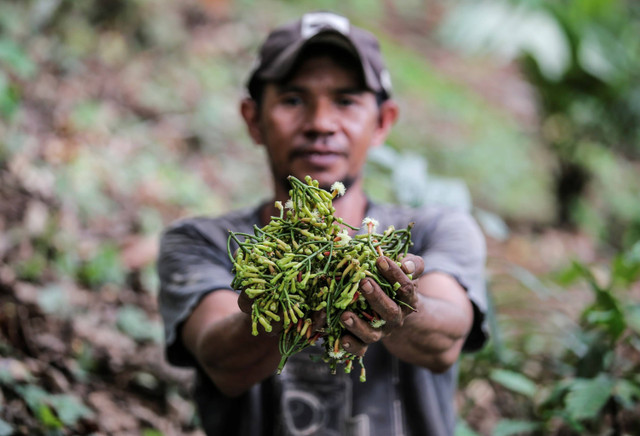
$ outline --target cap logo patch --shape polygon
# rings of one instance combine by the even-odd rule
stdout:
[[[391,78],[390,74],[388,70],[384,69],[385,70],[380,71],[379,77],[380,83],[383,88],[386,92],[390,94],[392,89],[392,85]]]
[[[306,14],[302,17],[301,28],[301,36],[306,39],[310,38],[320,32],[321,30],[330,29],[337,31],[345,35],[349,33],[350,24],[347,18],[328,12],[318,12]]]

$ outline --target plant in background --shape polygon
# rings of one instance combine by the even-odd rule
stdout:
[[[546,422],[559,418],[580,434],[596,434],[607,428],[620,435],[638,426],[637,416],[634,423],[625,423],[623,411],[637,407],[640,397],[640,302],[628,300],[630,288],[640,280],[640,243],[636,243],[632,249],[615,257],[612,262],[607,283],[603,285],[591,269],[576,261],[560,278],[560,284],[568,285],[580,279],[588,283],[593,299],[582,312],[574,336],[579,346],[568,349],[561,358],[571,372],[558,374],[561,378],[550,385],[548,393],[540,404],[539,412]]]
[[[7,404],[11,403],[16,398],[22,399],[42,430],[42,434],[53,435],[64,434],[68,431],[73,432],[80,432],[82,419],[90,419],[94,413],[77,396],[70,394],[52,394],[40,386],[44,383],[33,377],[26,366],[21,361],[10,358],[3,358],[0,354],[0,386],[5,392]],[[9,435],[17,434],[25,429],[0,419],[0,435]]]
[[[577,322],[564,324],[572,327],[558,330],[555,339],[563,346],[555,348],[547,345],[543,351],[529,352],[523,344],[529,339],[521,333],[511,346],[495,345],[474,357],[474,366],[481,366],[484,373],[466,374],[466,378],[488,379],[497,390],[506,391],[510,401],[511,416],[501,418],[492,434],[506,436],[521,433],[546,435],[551,434],[590,435],[605,434],[624,435],[639,427],[640,421],[632,412],[640,403],[640,301],[630,301],[629,292],[638,292],[638,281],[640,277],[640,241],[630,250],[615,257],[608,271],[598,271],[578,261],[556,276],[555,282],[563,287],[586,282],[592,299],[582,310]],[[531,363],[540,369],[528,374],[524,368]]]
[[[498,54],[518,64],[537,95],[540,121],[539,137],[555,158],[554,191],[558,224],[570,227],[587,227],[617,246],[627,248],[636,240],[640,230],[640,207],[630,207],[622,198],[628,193],[637,198],[637,190],[631,185],[621,186],[615,182],[620,173],[626,173],[625,162],[630,159],[637,162],[640,158],[640,42],[637,36],[640,28],[640,7],[634,2],[626,0],[538,1],[526,2],[497,0],[486,2],[462,2],[445,25],[443,35],[449,42],[474,53],[487,52]],[[610,161],[612,165],[603,166],[603,159]],[[630,167],[629,174],[638,173]]]
[[[598,174],[584,161],[584,149],[595,143],[618,154],[635,159],[640,158],[640,89],[638,72],[640,65],[640,44],[637,37],[640,20],[637,9],[623,0],[589,0],[578,2],[540,2],[541,7],[555,23],[566,44],[567,55],[564,70],[557,76],[546,74],[537,55],[525,51],[520,60],[525,76],[538,92],[542,120],[542,138],[557,158],[556,193],[559,221],[563,224],[575,223],[577,202],[585,195],[590,177]]]

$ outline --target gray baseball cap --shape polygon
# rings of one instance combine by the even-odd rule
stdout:
[[[329,12],[313,12],[303,15],[299,20],[285,24],[275,29],[270,33],[260,49],[258,56],[247,83],[249,90],[259,81],[277,81],[285,78],[304,49],[311,44],[317,43],[332,44],[347,50],[359,61],[366,85],[372,91],[378,93],[385,93],[389,98],[392,89],[390,76],[382,57],[378,40],[372,33],[352,25],[346,17]]]

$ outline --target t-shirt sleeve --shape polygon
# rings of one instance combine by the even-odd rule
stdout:
[[[473,351],[482,347],[488,336],[488,332],[486,320],[487,300],[485,276],[486,260],[486,249],[484,237],[475,220],[467,213],[460,211],[439,212],[435,218],[432,214],[425,225],[417,228],[413,233],[413,238],[421,249],[425,264],[425,273],[429,272],[438,271],[451,275],[466,290],[474,310],[474,322],[464,346],[464,351]]]
[[[158,300],[160,313],[164,323],[165,342],[167,359],[170,363],[180,366],[193,366],[195,362],[191,354],[186,350],[180,338],[180,328],[197,304],[210,292],[220,289],[230,289],[232,264],[228,257],[226,247],[227,233],[219,229],[203,228],[206,224],[193,220],[186,220],[169,226],[162,235],[157,267],[160,284]]]

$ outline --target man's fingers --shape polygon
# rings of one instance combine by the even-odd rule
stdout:
[[[365,353],[368,347],[368,344],[362,342],[356,337],[352,335],[344,335],[341,339],[340,343],[343,349],[350,353],[360,357],[364,356]]]
[[[399,267],[395,262],[388,258],[383,256],[377,259],[376,264],[384,277],[396,290],[398,299],[413,307],[417,303],[416,288],[413,278],[417,278],[424,270],[424,263],[420,257],[411,255],[407,255],[403,260],[402,267]],[[413,270],[413,273],[404,272],[406,270]],[[411,274],[410,278],[407,274]]]
[[[396,264],[397,263],[385,256],[381,256],[376,260],[376,264],[381,273],[389,283],[393,284],[397,282],[403,284],[408,282],[422,274],[424,267],[424,262],[419,256],[407,255],[407,257],[403,258],[401,263],[401,267]],[[411,277],[407,276],[411,273]]]
[[[360,291],[367,301],[372,310],[382,318],[387,323],[386,327],[395,327],[402,324],[402,313],[397,303],[390,298],[373,279],[365,278],[360,282]]]
[[[345,335],[342,340],[343,348],[346,343],[351,344],[345,349],[354,354],[358,354],[349,349],[349,347],[362,347],[366,348],[368,344],[379,341],[384,335],[380,329],[374,329],[367,320],[361,319],[352,312],[348,311],[342,314],[341,319],[342,322],[353,336]]]
[[[412,278],[415,279],[419,278],[424,272],[424,261],[422,257],[411,254],[408,254],[400,260],[401,266],[402,271],[407,274],[411,274]]]

